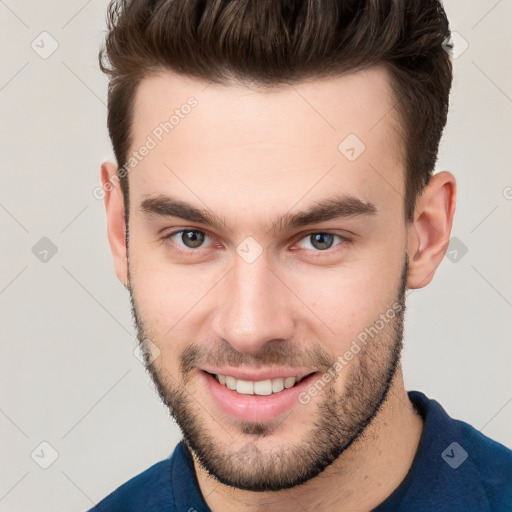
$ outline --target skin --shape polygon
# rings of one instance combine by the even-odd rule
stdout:
[[[194,363],[224,363],[234,357],[246,366],[299,366],[304,360],[321,370],[349,349],[353,340],[403,297],[400,293],[403,278],[408,289],[422,288],[430,282],[447,249],[455,210],[456,181],[448,171],[434,175],[417,201],[413,222],[406,224],[403,208],[404,180],[403,145],[386,68],[375,66],[363,71],[264,91],[239,85],[215,85],[165,72],[142,81],[134,104],[133,148],[139,148],[153,130],[192,95],[199,103],[129,174],[130,191],[129,250],[127,255],[123,196],[115,178],[116,165],[106,161],[101,168],[109,237],[117,277],[130,291],[140,340],[148,338],[158,355],[149,369],[163,398],[190,439],[200,489],[211,511],[297,511],[298,500],[304,510],[368,511],[386,499],[407,475],[419,443],[423,425],[406,394],[400,362],[393,368],[393,350],[400,350],[403,323],[398,315],[307,405],[297,403],[289,414],[270,424],[243,424],[223,414],[209,398],[193,368],[183,369],[183,356],[196,346]],[[287,213],[303,210],[336,193],[348,194],[375,205],[377,214],[334,219],[283,232],[266,232],[266,224]],[[227,224],[221,230],[178,218],[144,214],[140,207],[144,199],[168,194],[223,217]],[[180,255],[175,248],[188,249],[179,235],[165,241],[164,236],[178,229],[195,229],[207,234],[203,245]],[[337,148],[349,133],[357,134],[367,149],[352,163]],[[263,250],[256,260],[249,264],[235,250],[250,235]],[[322,251],[311,244],[310,233],[340,234],[329,249]],[[332,445],[343,449],[322,464],[307,457],[313,448],[327,450]],[[308,468],[318,463],[318,471],[299,485],[292,485],[301,460]],[[265,479],[276,490],[284,476],[280,490],[255,492]]]

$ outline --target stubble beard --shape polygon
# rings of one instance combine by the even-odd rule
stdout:
[[[218,424],[224,417],[213,422],[218,432],[213,432],[204,416],[208,414],[187,388],[190,374],[181,383],[176,376],[171,375],[157,362],[145,365],[161,398],[182,432],[186,444],[204,470],[223,484],[240,489],[257,492],[274,491],[295,487],[317,476],[329,466],[359,438],[375,417],[388,397],[392,381],[400,362],[403,342],[406,285],[409,268],[406,254],[395,304],[399,305],[398,312],[380,332],[372,338],[341,372],[347,372],[343,393],[339,394],[334,387],[335,378],[307,405],[297,404],[290,415],[281,420],[265,423],[237,422],[242,442],[242,448],[234,449],[237,440]],[[292,422],[294,414],[304,418],[305,414],[314,418],[313,425],[302,437],[300,442],[270,451],[261,449],[258,442],[272,435],[284,421]],[[132,310],[139,342],[148,338],[143,319],[139,315],[135,297],[129,285]],[[186,355],[180,354],[181,368],[185,368]],[[316,407],[314,412],[307,411],[306,407]],[[282,365],[286,366],[286,360],[282,359]],[[326,359],[321,359],[323,366]]]

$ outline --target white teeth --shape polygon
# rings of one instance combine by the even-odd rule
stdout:
[[[233,378],[235,377],[217,374],[215,376],[219,383],[231,390],[235,390],[241,394],[253,395],[254,394],[262,396],[280,392],[293,386],[302,379],[300,379],[293,377],[270,379],[259,381],[249,381]]]
[[[268,395],[272,394],[272,380],[268,379],[268,380],[254,382],[254,393],[258,395]]]
[[[241,394],[247,394],[251,395],[254,394],[254,382],[251,381],[237,380],[236,387],[236,391]]]
[[[295,383],[295,377],[289,377],[284,380],[284,386],[285,388],[289,388],[293,386]]]
[[[272,390],[274,393],[282,391],[284,388],[284,379],[282,378],[272,379]]]
[[[229,388],[227,389],[235,390],[237,385],[237,380],[233,377],[229,376],[225,376],[225,381],[226,379],[225,385]]]

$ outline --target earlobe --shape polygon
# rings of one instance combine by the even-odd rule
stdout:
[[[113,258],[116,274],[118,278],[126,288],[128,285],[128,272],[126,248],[126,229],[124,211],[124,200],[119,178],[117,174],[117,165],[111,162],[104,162],[101,167],[101,176],[102,186],[104,193],[104,202],[107,219],[107,232]]]
[[[417,203],[413,221],[409,227],[408,238],[408,250],[410,271],[407,286],[412,289],[424,287],[432,281],[433,277],[445,254],[449,243],[455,210],[456,202],[456,181],[454,176],[446,170],[433,176],[425,187]]]

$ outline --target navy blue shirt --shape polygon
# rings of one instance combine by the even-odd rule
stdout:
[[[423,393],[411,391],[408,396],[424,419],[424,427],[417,453],[408,474],[400,485],[374,512],[503,512],[512,511],[512,451],[482,434],[467,423],[450,418],[438,402],[427,398]],[[211,512],[203,498],[197,482],[192,458],[185,443],[182,439],[168,458],[157,463],[119,487],[88,512]]]

